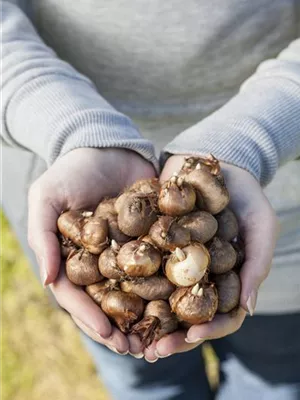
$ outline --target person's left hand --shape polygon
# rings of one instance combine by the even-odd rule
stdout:
[[[115,196],[137,180],[156,177],[153,166],[138,154],[130,150],[115,148],[77,148],[58,158],[32,185],[29,191],[28,236],[29,243],[35,254],[40,267],[43,286],[49,286],[58,304],[70,314],[76,324],[89,336],[94,340],[121,354],[131,353],[140,357],[140,351],[136,337],[126,336],[118,329],[112,326],[108,318],[82,288],[73,284],[66,276],[64,263],[61,258],[61,253],[57,233],[57,220],[62,211],[69,210],[94,210],[103,198]]]
[[[256,304],[258,291],[261,284],[266,278],[270,270],[277,234],[277,219],[271,206],[264,194],[258,181],[247,171],[232,165],[222,163],[221,166],[231,198],[229,206],[235,213],[239,221],[240,231],[245,244],[246,258],[241,270],[240,276],[242,283],[242,288],[239,309],[228,314],[216,315],[211,322],[193,326],[187,331],[178,331],[164,337],[157,342],[153,342],[145,351],[145,359],[150,362],[154,362],[159,358],[167,357],[175,353],[185,352],[193,349],[206,340],[221,338],[238,330],[241,326],[246,316],[246,312],[253,316]],[[172,156],[167,161],[161,175],[161,182],[166,180],[181,168],[185,156]]]

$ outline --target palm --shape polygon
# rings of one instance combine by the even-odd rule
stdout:
[[[112,327],[109,321],[99,308],[81,288],[75,286],[65,277],[64,268],[60,268],[61,264],[60,250],[57,235],[56,221],[61,212],[67,209],[86,209],[93,210],[102,198],[116,195],[128,185],[141,178],[149,178],[154,176],[154,171],[152,166],[135,153],[124,150],[79,149],[71,152],[54,163],[34,184],[30,190],[29,199],[29,226],[28,231],[30,244],[34,251],[41,267],[44,284],[51,284],[51,289],[59,304],[69,312],[74,320],[81,329],[95,340],[108,346],[112,346],[124,352],[130,349],[130,341],[118,330]],[[109,337],[109,342],[105,339]]]
[[[136,336],[130,335],[126,338],[119,330],[113,328],[98,306],[80,289],[69,282],[60,266],[60,252],[56,234],[56,222],[60,213],[67,209],[94,209],[103,197],[113,196],[138,179],[154,177],[153,167],[136,154],[125,150],[78,149],[69,153],[56,162],[31,188],[29,199],[29,240],[43,270],[47,271],[45,282],[49,284],[60,305],[68,311],[79,326],[95,340],[123,351],[131,350],[134,354],[141,351],[141,343]],[[145,355],[148,360],[157,359],[157,354],[164,355],[190,350],[200,343],[194,344],[197,338],[218,338],[231,333],[238,329],[244,320],[247,310],[252,313],[255,306],[256,294],[260,284],[268,274],[275,242],[276,222],[274,214],[257,181],[247,172],[239,168],[224,164],[223,169],[226,181],[231,197],[230,207],[234,210],[238,218],[246,247],[246,260],[241,272],[242,288],[240,308],[234,317],[226,315],[217,315],[212,322],[191,327],[188,332],[180,331],[165,337],[145,350]],[[161,180],[166,180],[182,166],[183,156],[173,156],[168,161],[162,173]],[[194,342],[190,344],[185,343],[186,338]],[[109,340],[104,339],[110,336]]]
[[[69,209],[95,208],[102,198],[116,195],[135,180],[154,176],[154,171],[151,165],[134,153],[121,150],[78,149],[68,154],[57,161],[50,172],[52,189],[56,191],[55,201],[58,207],[65,209]]]
[[[146,350],[146,357],[151,360],[156,358],[157,354],[168,355],[177,352],[187,351],[199,345],[199,340],[213,339],[225,336],[239,329],[246,315],[246,311],[253,313],[255,307],[257,291],[263,280],[267,277],[270,267],[275,244],[277,227],[275,215],[258,182],[246,171],[234,166],[223,164],[222,168],[231,197],[230,206],[238,217],[241,234],[245,243],[246,259],[241,271],[242,290],[239,311],[234,315],[217,315],[212,322],[191,327],[188,332],[177,332],[163,338]],[[179,170],[183,162],[183,156],[173,156],[167,162],[161,176],[162,181],[168,179],[174,172]],[[189,340],[191,344],[187,344],[185,339]]]

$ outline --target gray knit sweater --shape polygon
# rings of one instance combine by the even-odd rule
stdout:
[[[134,150],[158,167],[153,143],[163,162],[167,154],[212,152],[220,159],[246,169],[265,186],[271,182],[266,192],[283,222],[283,229],[274,260],[274,271],[263,289],[259,308],[263,312],[300,310],[300,199],[299,162],[287,162],[300,156],[300,38],[300,9],[298,0],[224,1],[186,0],[149,1],[143,0],[80,1],[64,0],[2,1],[2,102],[1,106],[2,138],[7,144],[29,150],[44,159],[49,166],[59,157],[72,149],[80,147],[121,147]],[[283,183],[290,193],[282,193]]]

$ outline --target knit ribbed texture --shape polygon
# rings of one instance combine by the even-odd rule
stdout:
[[[211,152],[221,160],[238,166],[247,170],[258,179],[263,186],[270,182],[274,176],[279,166],[296,157],[300,154],[300,40],[297,40],[275,60],[266,62],[257,71],[242,87],[240,93],[220,109],[199,123],[188,129],[174,139],[165,149],[162,158],[163,162],[169,154],[198,154],[205,155]]]
[[[30,22],[16,6],[4,2],[2,6],[3,29],[2,44],[3,77],[2,82],[2,134],[5,140],[11,145],[21,146],[32,151],[42,157],[50,166],[56,158],[76,148],[83,147],[97,147],[102,148],[115,147],[129,149],[138,153],[153,164],[158,172],[158,163],[154,154],[154,148],[151,142],[142,138],[137,129],[128,117],[118,112],[100,96],[92,82],[78,72],[68,64],[57,58],[54,52],[43,43],[37,35]]]
[[[299,248],[299,162],[289,163],[278,170],[279,166],[300,155],[300,40],[296,41],[276,58],[260,64],[264,60],[275,57],[296,35],[299,18],[294,1],[266,0],[259,2],[227,0],[219,4],[205,0],[183,2],[178,0],[144,2],[115,0],[111,2],[59,0],[13,0],[1,2],[2,32],[2,77],[1,108],[2,136],[7,144],[27,149],[43,158],[50,165],[60,156],[78,147],[121,147],[135,151],[157,166],[152,141],[160,149],[171,140],[161,158],[163,162],[169,154],[205,154],[211,152],[220,159],[247,169],[264,185],[271,181],[277,171],[276,177],[265,190],[280,218],[281,236],[278,241],[272,270],[280,270],[265,288],[264,302],[258,310],[279,312],[298,309],[299,288],[295,283],[299,278],[300,253]],[[11,175],[11,184],[23,188],[23,199],[27,194],[27,188],[32,183],[20,164],[20,171]],[[113,109],[112,104],[137,122],[149,140],[143,139],[129,117]],[[22,3],[45,42],[41,40],[32,23],[19,8],[11,3]],[[258,70],[242,86],[238,93],[238,86],[250,76],[259,64]],[[282,297],[278,295],[281,281],[285,282]],[[281,298],[282,310],[273,298]],[[18,181],[17,175],[23,175],[23,180]],[[101,95],[109,99],[109,104]],[[173,137],[184,130],[178,137]]]
[[[17,95],[12,98],[6,116],[7,125],[10,131],[14,133],[14,139],[25,146],[30,142],[30,150],[44,158],[50,166],[56,158],[76,148],[85,147],[99,147],[103,148],[114,147],[130,149],[138,153],[151,162],[158,168],[152,143],[142,138],[138,131],[129,118],[115,110],[102,100],[97,92],[91,88],[86,88],[81,80],[69,76],[49,74],[41,76],[30,81],[19,90]],[[24,125],[24,118],[27,114],[29,117]],[[31,139],[35,134],[35,140]]]

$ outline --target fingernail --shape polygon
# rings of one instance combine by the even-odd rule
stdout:
[[[127,351],[125,352],[121,352],[116,349],[117,348],[111,345],[106,344],[106,347],[110,349],[112,351],[120,355],[126,355],[130,352]]]
[[[42,284],[44,288],[46,287],[48,283],[47,284],[48,275],[47,270],[45,265],[45,261],[43,257],[39,257],[38,260],[38,262],[40,267],[40,271]]]
[[[99,336],[103,339],[109,342],[112,340],[113,340],[113,336],[111,330],[107,333],[107,332],[98,333]]]
[[[99,333],[92,328],[88,326],[87,327],[93,331],[96,336],[98,336],[101,340],[105,340]]]
[[[255,310],[257,299],[257,291],[255,290],[253,290],[250,295],[246,303],[248,311],[251,316],[253,316]]]
[[[145,354],[141,353],[134,354],[130,352],[128,354],[137,359],[140,359],[144,357],[144,355]]]
[[[154,353],[157,358],[161,359],[166,358],[172,355],[172,353],[170,353],[166,355],[160,355],[158,351],[156,349]]]
[[[154,359],[155,360],[150,360],[145,357],[145,360],[149,363],[154,363],[158,361],[158,358]]]
[[[185,342],[189,344],[196,344],[196,343],[200,344],[204,342],[206,340],[202,338],[195,338],[193,339],[185,338]]]
[[[72,319],[73,317],[74,322],[78,324],[79,328],[83,329],[82,328],[80,325],[80,324],[82,325],[88,330],[93,331],[91,332],[102,340],[102,341],[106,339],[99,333],[95,330],[95,328],[82,321],[82,320],[77,317],[73,316]]]
[[[88,325],[84,323],[80,320],[81,323],[83,324],[89,329],[97,336],[103,341],[103,340],[108,341],[110,340],[108,339],[106,339],[108,338],[102,335],[96,330],[97,328],[91,325]],[[111,338],[111,335],[110,336]]]

